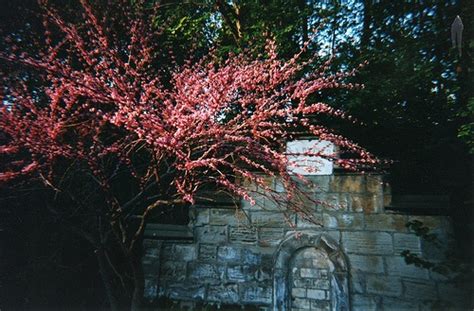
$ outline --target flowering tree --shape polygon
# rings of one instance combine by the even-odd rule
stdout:
[[[92,6],[85,0],[81,0],[80,22],[71,22],[43,0],[44,43],[35,45],[27,54],[14,35],[9,38],[10,46],[0,53],[8,68],[19,65],[21,69],[15,75],[3,73],[3,99],[0,109],[0,152],[2,156],[0,181],[4,183],[16,182],[26,178],[39,180],[52,189],[55,198],[66,197],[61,206],[50,209],[60,215],[63,209],[86,210],[91,217],[68,222],[68,226],[88,239],[95,247],[111,307],[116,309],[118,304],[112,279],[123,279],[113,266],[109,267],[111,247],[118,245],[121,253],[128,261],[133,281],[132,309],[138,307],[143,289],[143,279],[135,245],[150,211],[160,207],[194,203],[203,187],[216,186],[255,204],[244,183],[251,182],[289,204],[291,210],[303,212],[294,202],[299,189],[287,169],[289,154],[285,152],[284,143],[296,133],[302,131],[331,142],[355,156],[349,159],[341,159],[318,150],[308,151],[305,155],[326,157],[347,170],[374,164],[376,159],[360,147],[316,122],[318,115],[347,118],[345,114],[323,103],[310,101],[311,95],[326,89],[355,87],[342,81],[353,72],[327,74],[328,64],[308,74],[303,71],[312,63],[299,61],[301,53],[286,61],[278,59],[275,46],[270,40],[264,55],[254,58],[244,55],[230,55],[225,62],[214,60],[212,53],[201,60],[174,67],[171,71],[156,66],[159,48],[156,43],[159,34],[149,22],[154,10],[140,5],[129,6],[127,1],[116,1],[113,8],[101,9]],[[286,189],[284,194],[273,194],[259,173],[280,178]],[[132,221],[139,214],[139,222]]]

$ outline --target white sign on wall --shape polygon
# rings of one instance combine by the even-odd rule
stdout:
[[[298,155],[289,155],[288,158],[289,162],[288,169],[289,172],[303,175],[331,175],[333,172],[333,162],[318,156]],[[312,140],[296,140],[287,142],[287,153],[303,153],[308,152],[313,153],[319,153],[323,155],[332,155],[335,151],[334,144],[328,141]]]

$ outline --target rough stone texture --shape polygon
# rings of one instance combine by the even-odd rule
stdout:
[[[385,296],[394,296],[396,297],[402,295],[402,286],[401,279],[397,277],[375,276],[369,276],[367,279],[367,292],[373,294],[377,294]]]
[[[351,270],[359,272],[384,273],[383,257],[379,256],[354,255],[349,255],[349,261],[351,266]]]
[[[392,254],[393,252],[392,236],[388,233],[384,232],[371,232],[360,231],[356,232],[343,232],[342,235],[343,246],[347,253],[372,254],[376,254],[385,255]]]
[[[277,206],[270,200],[257,196],[257,207],[241,202],[246,214],[233,208],[192,208],[190,212],[191,220],[189,226],[194,232],[194,240],[172,240],[146,239],[143,244],[144,248],[143,265],[145,276],[145,298],[150,303],[163,296],[176,301],[180,307],[191,309],[198,304],[232,305],[236,309],[250,304],[261,310],[353,310],[357,311],[410,310],[445,310],[453,306],[461,310],[469,298],[467,294],[446,281],[446,277],[405,263],[400,253],[406,250],[433,260],[439,259],[442,253],[407,229],[405,225],[407,221],[418,220],[436,232],[445,242],[451,229],[448,218],[443,216],[412,216],[384,212],[384,202],[389,202],[391,196],[381,177],[376,175],[348,175],[309,176],[312,185],[302,185],[303,189],[316,200],[322,200],[324,204],[305,202],[307,209],[314,211],[314,223],[298,215],[292,214]],[[267,184],[278,192],[286,191],[281,183],[273,178],[267,178]]]
[[[396,257],[386,257],[386,265],[389,275],[403,276],[404,277],[418,279],[428,279],[429,275],[427,269],[419,268],[414,265],[408,265],[403,257],[400,256]]]

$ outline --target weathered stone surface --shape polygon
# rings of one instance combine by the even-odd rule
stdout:
[[[380,256],[374,256],[358,255],[352,254],[348,256],[350,265],[352,270],[365,272],[378,273],[384,273],[384,269],[383,258]]]
[[[258,229],[258,238],[259,246],[275,246],[279,244],[283,239],[285,234],[285,230],[282,228],[267,228],[263,227]]]
[[[405,261],[403,257],[399,256],[395,256],[393,257],[386,257],[386,263],[387,271],[389,275],[393,275],[421,279],[428,279],[428,269],[419,268],[412,264],[408,265]]]
[[[420,282],[404,280],[403,282],[404,286],[404,296],[409,299],[420,301],[431,300],[435,300],[438,298],[437,291],[435,284],[431,282]]]
[[[395,311],[418,311],[419,309],[419,303],[416,301],[403,301],[402,299],[398,298],[394,298],[384,297],[382,300],[382,306],[384,311],[386,310]]]
[[[318,175],[315,175],[311,176],[306,176],[307,180],[311,182],[312,186],[312,191],[317,192],[329,192],[330,188],[331,176],[325,176],[321,175],[317,176]]]
[[[222,246],[218,248],[218,251],[217,256],[218,260],[228,262],[233,262],[240,261],[241,259],[241,249],[239,248],[234,247],[230,246]]]
[[[322,228],[323,224],[322,216],[321,212],[315,212],[311,214],[310,219],[308,219],[308,216],[304,215],[296,215],[296,227],[299,229],[309,229],[309,228],[318,230]]]
[[[394,296],[396,297],[402,295],[402,284],[400,278],[396,277],[389,277],[376,275],[372,275],[367,277],[367,292],[369,293],[382,295],[389,296]]]
[[[292,295],[293,297],[302,298],[306,298],[306,288],[302,287],[296,287],[292,288]]]
[[[217,305],[251,305],[272,310],[273,286],[278,304],[290,298],[291,310],[331,310],[332,298],[351,294],[351,310],[409,310],[413,307],[418,311],[431,309],[422,307],[423,301],[431,304],[435,303],[438,295],[451,297],[444,302],[447,306],[455,306],[455,299],[468,299],[449,284],[445,284],[445,279],[411,265],[407,266],[399,255],[402,250],[409,250],[413,253],[425,255],[422,241],[405,227],[408,216],[384,213],[381,179],[377,177],[371,180],[371,176],[340,175],[336,176],[311,176],[311,180],[320,185],[320,189],[304,186],[304,190],[315,197],[339,205],[339,209],[309,207],[326,227],[305,222],[300,216],[289,214],[290,221],[296,221],[296,227],[290,227],[283,213],[273,212],[280,207],[260,197],[261,209],[253,207],[246,210],[252,221],[252,225],[243,225],[235,215],[236,209],[194,207],[189,228],[194,229],[194,242],[144,240],[143,266],[145,275],[145,297],[150,302],[161,296],[168,296],[173,300],[187,302],[186,306],[177,302],[177,306],[195,308],[198,300]],[[410,220],[420,220],[442,233],[449,231],[443,217],[409,216]],[[270,185],[284,189],[275,180],[269,179]],[[343,302],[345,298],[341,298],[336,304]]]
[[[149,239],[144,239],[143,244],[144,251],[144,256],[153,257],[159,257],[161,252],[162,241]]]
[[[248,219],[239,214],[244,212],[243,211],[234,209],[228,209],[230,208],[224,209],[212,208],[210,210],[209,223],[212,225],[248,225]]]
[[[307,297],[312,299],[319,300],[324,300],[328,298],[328,292],[324,290],[314,289],[308,289],[307,292]]]
[[[255,283],[240,284],[242,299],[243,303],[271,304],[271,299],[272,289],[270,284],[259,283],[267,286],[260,286]]]
[[[292,299],[292,305],[291,303],[292,308],[294,307],[302,309],[309,310],[310,308],[310,300],[309,300],[305,298],[296,298]]]
[[[201,285],[190,285],[185,283],[183,284],[178,284],[172,285],[165,291],[167,296],[172,299],[183,300],[203,300],[205,296],[205,286]]]
[[[351,284],[351,288],[350,288],[352,293],[356,293],[361,294],[365,293],[366,289],[366,274],[362,273],[355,272],[351,272],[350,278]]]
[[[352,295],[352,310],[355,311],[373,311],[377,310],[377,304],[374,298],[370,296],[358,295]]]
[[[255,204],[253,206],[249,201],[242,199],[241,199],[240,203],[240,207],[247,212],[250,211],[262,210],[264,207],[264,196],[261,194],[254,192],[249,192],[249,196],[254,200]]]
[[[408,230],[406,228],[407,218],[405,215],[385,214],[371,214],[369,215],[365,215],[365,222],[367,230],[390,231],[404,232]]]
[[[256,269],[252,269],[250,266],[246,266],[239,265],[235,266],[228,266],[227,269],[227,279],[231,281],[238,282],[247,281],[253,279],[254,275],[254,270]]]
[[[363,214],[335,213],[323,213],[323,225],[325,228],[329,228],[333,229],[337,228],[343,229],[354,228],[362,229],[364,225]]]
[[[421,255],[421,242],[419,237],[414,234],[410,233],[394,233],[393,237],[394,239],[394,250],[395,254],[399,254],[404,251],[407,250],[414,254]]]
[[[317,206],[321,206],[323,210],[334,211],[346,211],[350,208],[351,200],[350,196],[346,193],[317,193],[314,195]]]
[[[154,300],[158,295],[158,280],[155,276],[154,280],[153,278],[146,278],[144,282],[144,299],[150,302]]]
[[[257,228],[253,226],[239,226],[235,227],[230,227],[229,230],[229,238],[232,243],[247,244],[255,244],[257,241]]]
[[[162,262],[161,267],[160,278],[166,278],[178,280],[183,280],[186,276],[186,263],[184,262],[169,261],[166,261]]]
[[[194,208],[190,210],[190,217],[192,221],[194,226],[200,226],[205,225],[209,223],[209,209],[207,208]]]
[[[214,301],[222,303],[234,304],[238,302],[239,302],[239,298],[238,287],[236,284],[228,284],[230,285],[225,285],[211,286],[209,287],[207,299],[210,301]]]
[[[367,193],[375,195],[383,195],[384,185],[383,181],[383,177],[380,175],[365,175],[366,183],[366,189]]]
[[[194,244],[184,245],[186,244],[176,244],[174,247],[174,258],[178,260],[189,261],[195,260],[197,256],[196,251],[196,245]]]
[[[242,260],[244,264],[251,265],[259,265],[261,262],[262,256],[263,255],[259,254],[258,249],[253,250],[251,249],[245,248],[243,249],[242,250]]]
[[[366,192],[366,181],[364,176],[358,175],[336,175],[332,177],[330,184],[330,188],[331,192],[352,193],[362,193]]]
[[[217,246],[214,244],[200,244],[199,247],[199,259],[204,260],[208,260],[212,261],[216,259],[217,257]]]
[[[195,262],[189,266],[189,276],[190,278],[201,279],[219,279],[220,277],[217,267],[214,265],[206,263],[201,263]]]
[[[207,243],[209,244],[214,243],[218,244],[219,243],[223,243],[227,241],[227,227],[225,226],[206,226],[202,227],[199,227],[195,228],[195,234],[197,241]]]
[[[311,310],[318,311],[331,311],[331,305],[329,301],[313,300],[311,300]]]
[[[350,210],[354,212],[363,212],[367,214],[374,213],[379,213],[383,211],[383,199],[380,195],[366,194],[350,194]]]
[[[342,240],[343,246],[346,251],[350,253],[371,254],[392,254],[393,252],[392,236],[390,234],[383,232],[342,232]]]
[[[263,227],[261,226],[270,227],[287,227],[291,224],[294,224],[296,220],[294,214],[289,214],[281,212],[255,211],[251,213],[252,224],[258,227]]]

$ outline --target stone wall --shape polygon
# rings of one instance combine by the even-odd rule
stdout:
[[[460,290],[447,283],[443,276],[405,263],[400,254],[405,249],[431,260],[441,259],[442,252],[434,251],[433,246],[421,239],[405,226],[408,221],[419,220],[443,237],[447,237],[450,230],[449,219],[444,216],[413,216],[388,212],[383,209],[390,201],[390,194],[385,190],[381,175],[346,175],[309,176],[316,186],[305,189],[315,199],[328,204],[309,204],[316,221],[311,222],[298,215],[290,213],[270,200],[259,196],[256,207],[242,201],[242,211],[231,208],[194,208],[192,221],[189,225],[194,232],[194,241],[164,241],[147,238],[144,243],[145,253],[143,261],[146,278],[146,299],[152,304],[162,296],[192,307],[197,303],[204,304],[253,306],[266,310],[448,310],[447,306],[459,311],[466,298]],[[274,179],[268,179],[268,184],[278,191],[284,191]]]

